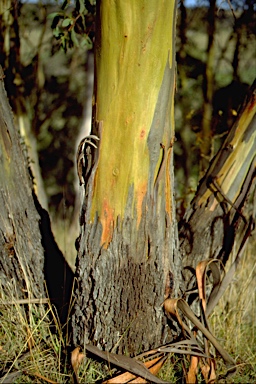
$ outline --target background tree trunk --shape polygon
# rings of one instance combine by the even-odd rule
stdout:
[[[81,231],[77,270],[78,287],[76,293],[77,298],[73,320],[73,332],[75,345],[91,342],[110,351],[124,351],[133,354],[166,341],[169,337],[162,305],[165,297],[178,294],[181,284],[181,273],[180,257],[177,251],[177,235],[173,194],[173,165],[174,113],[173,100],[175,84],[175,24],[176,2],[140,1],[135,0],[131,2],[113,1],[98,2],[95,51],[96,70],[93,117],[94,121],[94,132],[101,136],[86,194],[88,198],[84,203],[85,210],[81,218],[84,223]]]
[[[212,125],[212,104],[214,92],[215,74],[215,40],[216,8],[216,0],[209,0],[209,6],[207,18],[208,39],[208,43],[206,57],[205,70],[203,82],[203,90],[204,96],[202,116],[202,129],[198,136],[199,145],[200,151],[200,160],[199,167],[200,175],[199,173],[200,179],[204,175],[207,169],[212,156],[211,149],[213,132]]]
[[[44,78],[42,71],[40,60],[40,53],[45,27],[43,30],[38,49],[37,56],[36,76],[34,84],[36,90],[34,99],[34,103],[31,107],[26,99],[26,81],[28,81],[24,72],[24,67],[21,61],[21,46],[19,20],[20,9],[22,4],[14,0],[2,0],[0,3],[0,63],[4,70],[5,76],[4,81],[8,96],[9,101],[13,111],[15,119],[15,124],[18,128],[21,135],[25,141],[30,162],[30,167],[33,173],[34,181],[34,188],[41,205],[48,210],[48,203],[40,168],[37,147],[37,142],[33,130],[37,117],[38,99],[43,87],[43,80],[38,80]],[[33,116],[33,122],[31,116]]]

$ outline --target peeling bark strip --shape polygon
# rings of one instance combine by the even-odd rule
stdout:
[[[81,344],[90,340],[99,346],[110,351],[125,351],[133,354],[165,341],[168,337],[165,317],[162,306],[164,298],[172,294],[177,294],[180,288],[180,259],[177,250],[177,235],[173,199],[173,164],[174,118],[175,59],[174,54],[176,1],[111,1],[97,2],[96,54],[96,71],[94,100],[94,133],[100,137],[96,162],[92,171],[86,194],[88,198],[85,215],[85,225],[81,229],[80,247],[78,255],[77,278],[78,283],[76,308],[73,318],[74,342]],[[100,124],[100,132],[95,129]]]
[[[246,231],[250,220],[246,219],[243,212],[245,203],[249,195],[255,175],[256,163],[256,80],[253,85],[246,101],[238,117],[221,148],[213,160],[205,176],[200,183],[197,193],[185,215],[180,232],[181,244],[181,250],[184,260],[184,265],[195,265],[200,260],[211,257],[220,258],[226,261],[229,255],[235,240],[239,235],[242,230]]]

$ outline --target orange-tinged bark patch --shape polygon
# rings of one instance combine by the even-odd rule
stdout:
[[[142,129],[140,133],[140,139],[143,139],[145,137],[146,131],[145,129]]]
[[[137,200],[136,198],[137,204],[137,226],[139,226],[141,220],[142,214],[142,207],[143,201],[147,191],[147,181],[142,181],[144,182],[141,182],[138,188],[137,193]]]
[[[112,238],[114,226],[114,210],[110,205],[106,199],[104,199],[103,208],[103,214],[101,218],[100,219],[102,226],[102,231],[101,244],[106,250]]]

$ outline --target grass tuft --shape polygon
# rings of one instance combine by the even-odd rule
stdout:
[[[0,314],[1,318],[0,325],[0,383],[57,383],[59,384],[72,382],[73,372],[71,365],[71,351],[68,346],[70,334],[65,337],[56,313],[49,300],[43,300],[44,304],[38,303],[29,304],[21,300],[16,300],[15,289],[15,284],[11,283],[4,289],[0,285]],[[85,358],[79,370],[79,377],[81,382],[92,383],[102,381],[109,373],[109,369],[102,363],[97,362],[89,358]]]
[[[211,318],[211,324],[213,332],[222,343],[223,346],[235,360],[237,364],[237,372],[234,377],[225,379],[224,383],[255,383],[256,381],[256,286],[256,262],[254,257],[256,241],[254,234],[254,239],[248,242],[245,254],[238,267],[238,271],[233,281],[228,288],[224,296],[218,304]],[[218,360],[218,372],[225,371],[221,360]]]
[[[40,376],[45,377],[51,381],[62,383],[66,381],[65,369],[63,371],[62,357],[65,352],[65,342],[62,335],[62,330],[52,307],[49,301],[45,304],[35,303],[31,304],[18,302],[13,292],[15,292],[12,282],[8,287],[1,287],[0,302],[1,319],[0,326],[0,360],[1,382],[26,383],[30,383],[42,382]]]

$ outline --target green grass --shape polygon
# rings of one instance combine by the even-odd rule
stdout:
[[[0,309],[1,314],[0,331],[0,382],[17,383],[44,383],[48,382],[63,383],[67,383],[71,382],[73,371],[71,364],[71,352],[68,347],[70,335],[64,335],[61,327],[55,312],[50,303],[42,304],[21,304],[16,301],[13,293],[13,286],[10,285],[8,294],[3,296],[3,289],[1,289]],[[102,363],[98,363],[90,359],[85,358],[80,370],[80,375],[82,382],[93,383],[102,379],[104,373],[106,377],[106,370]]]

